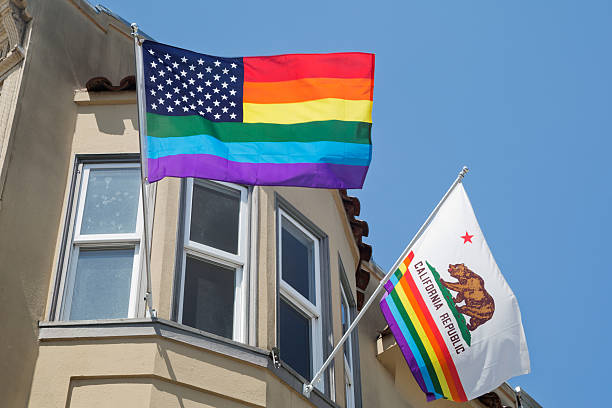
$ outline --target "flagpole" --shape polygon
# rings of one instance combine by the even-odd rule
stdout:
[[[141,46],[138,36],[138,25],[132,22],[131,26],[132,30],[131,34],[134,40],[134,47],[136,66],[136,88],[139,134],[139,138],[141,181],[141,193],[144,227],[144,247],[146,278],[146,287],[145,302],[149,312],[150,317],[154,318],[158,316],[153,306],[153,302],[151,282],[150,253],[149,224],[148,197],[146,193],[147,175],[147,164],[144,157],[144,147],[147,145],[144,139],[146,134],[144,125],[145,109],[144,100],[145,102],[143,75],[143,62]]]
[[[309,397],[315,385],[319,380],[325,370],[326,369],[368,309],[375,300],[384,287],[384,285],[390,278],[395,271],[408,254],[414,244],[418,239],[432,220],[455,187],[460,183],[469,170],[468,168],[464,166],[453,183],[433,210],[394,264],[389,271],[381,281],[366,303],[337,344],[327,359],[319,370],[314,376],[311,382],[303,385],[303,394],[307,397]]]

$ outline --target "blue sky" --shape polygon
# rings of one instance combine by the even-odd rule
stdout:
[[[170,9],[167,2],[107,0],[101,3],[160,41],[212,55],[233,56],[307,52],[363,51],[376,53],[373,128],[373,160],[363,191],[352,191],[362,202],[362,218],[369,222],[370,236],[364,240],[374,247],[374,258],[384,269],[389,268],[465,164],[472,169],[464,181],[480,224],[499,266],[519,300],[532,363],[532,373],[510,380],[512,386],[520,385],[545,407],[600,405],[610,379],[612,322],[607,303],[612,282],[609,255],[612,251],[612,197],[610,159],[612,152],[612,2],[601,0],[579,1],[375,1],[174,2]]]

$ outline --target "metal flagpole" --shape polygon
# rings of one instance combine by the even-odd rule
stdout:
[[[146,133],[144,124],[145,110],[145,98],[143,77],[144,73],[143,68],[143,62],[141,46],[138,36],[138,26],[135,22],[131,24],[136,64],[136,87],[138,114],[140,159],[141,163],[141,191],[143,211],[144,231],[144,248],[146,276],[146,289],[145,300],[150,316],[154,318],[157,317],[156,311],[153,307],[153,301],[151,283],[150,254],[148,196],[146,193],[147,175],[147,169],[144,154],[146,143],[144,138]]]
[[[437,213],[442,205],[456,186],[460,183],[469,170],[468,168],[464,166],[451,186],[433,210],[410,242],[384,278],[380,281],[378,286],[349,327],[320,369],[315,375],[310,383],[303,385],[303,394],[308,398],[315,385],[320,379],[323,373],[333,359],[370,306],[384,287],[384,285],[390,278],[407,255],[414,244],[424,231],[430,222]]]

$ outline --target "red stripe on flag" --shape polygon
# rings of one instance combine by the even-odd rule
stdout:
[[[353,53],[309,54],[291,54],[261,57],[244,57],[244,82],[270,82],[294,80],[304,78],[368,78],[373,80],[374,66],[374,54],[353,52]]]
[[[409,251],[411,252],[409,253],[404,261],[404,264],[407,266],[405,267],[409,267],[409,266],[412,261],[414,257],[414,255],[413,251]],[[405,261],[407,260],[408,262]]]

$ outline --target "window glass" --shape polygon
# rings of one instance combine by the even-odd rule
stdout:
[[[70,320],[88,320],[92,319],[125,318],[128,314],[130,291],[130,284],[132,275],[134,255],[134,249],[90,250],[80,249],[76,266],[76,273],[70,311]]]
[[[344,299],[344,293],[341,300],[341,309],[342,331],[343,336],[347,331],[350,324],[349,310],[346,303]],[[350,344],[351,340],[350,338],[345,342],[344,349],[344,355],[349,366],[351,362],[350,359]]]
[[[310,320],[296,310],[281,298],[279,302],[279,344],[282,360],[289,364],[293,369],[307,379],[311,379],[311,327]]]
[[[353,408],[355,405],[355,393],[353,380],[354,376],[352,367],[353,363],[352,359],[353,347],[353,337],[349,336],[344,344],[343,353],[345,380],[345,408]],[[351,322],[351,311],[348,300],[348,287],[341,283],[341,297],[340,301],[341,311],[341,319],[343,336],[347,332]],[[341,263],[340,265],[341,273],[344,274],[344,269]]]
[[[85,204],[81,224],[80,234],[105,234],[132,233],[136,231],[136,226],[140,188],[140,181],[139,168],[108,169],[92,168],[89,172]]]
[[[184,263],[180,271],[181,289],[178,306],[177,321],[183,324],[238,341],[245,342],[247,334],[246,303],[244,298],[248,281],[247,251],[248,217],[247,207],[248,191],[245,187],[227,183],[189,178],[187,182],[187,193],[183,250]]]
[[[316,305],[316,297],[314,285],[314,241],[307,236],[289,221],[283,219],[282,226],[282,246],[281,250],[282,256],[282,279],[293,287],[297,291],[307,299]]]
[[[355,406],[354,401],[354,387],[349,376],[345,376],[346,385],[345,386],[345,407],[348,408],[352,408]]]
[[[194,183],[193,187],[192,210],[190,234],[190,240],[234,254],[238,254],[239,215],[240,207],[240,191],[226,188],[220,185]]]
[[[185,268],[184,297],[182,323],[198,329],[226,337],[232,338],[233,332],[235,269],[222,266],[187,256]]]

